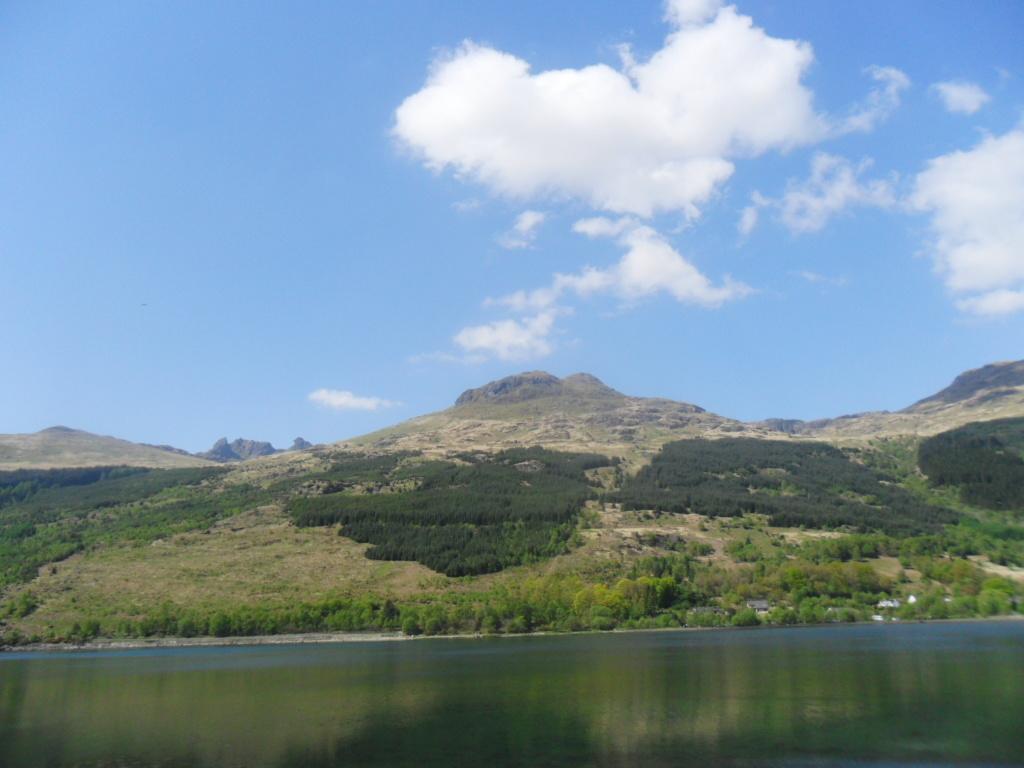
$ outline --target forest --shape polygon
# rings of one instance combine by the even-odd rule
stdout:
[[[667,512],[690,512],[713,517],[727,517],[753,513],[767,515],[772,525],[817,528],[847,528],[858,531],[879,531],[898,536],[940,531],[943,525],[958,521],[958,513],[927,503],[877,471],[851,459],[839,449],[822,443],[774,441],[745,438],[712,440],[682,440],[666,444],[654,458],[633,477],[626,480],[621,491],[613,497],[628,509],[651,509]]]
[[[411,485],[376,488],[357,493],[343,491],[293,499],[287,508],[298,526],[341,525],[340,533],[357,541],[372,544],[366,556],[382,560],[414,560],[450,577],[491,572],[563,553],[575,528],[575,519],[584,502],[595,495],[585,471],[612,464],[608,458],[594,454],[572,454],[535,448],[504,451],[493,455],[462,455],[455,461],[433,461],[416,464],[388,476],[393,484],[412,480]]]
[[[919,447],[918,458],[920,468],[934,486],[957,486],[963,503],[994,510],[1024,510],[1024,418],[1016,418],[974,423],[925,439]]]

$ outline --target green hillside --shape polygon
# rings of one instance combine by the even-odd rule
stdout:
[[[876,531],[897,535],[933,532],[958,519],[957,513],[924,502],[882,474],[854,460],[843,451],[822,443],[772,441],[738,438],[712,441],[690,440],[668,443],[637,475],[629,479],[615,498],[631,509],[652,509],[712,516],[765,515],[773,525],[819,528],[846,528],[862,532]]]

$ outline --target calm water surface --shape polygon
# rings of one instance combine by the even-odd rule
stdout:
[[[31,766],[438,766],[991,765],[1024,764],[1024,621],[775,630],[641,633],[478,640],[432,640],[341,645],[174,649],[60,654],[0,654],[0,767]]]

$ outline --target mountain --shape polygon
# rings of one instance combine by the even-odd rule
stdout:
[[[772,419],[758,423],[763,427],[790,434],[829,440],[860,439],[900,435],[933,435],[970,423],[1024,415],[1024,360],[994,363],[963,373],[944,389],[896,412],[868,412],[814,421]]]
[[[1024,361],[994,363],[959,375],[949,386],[897,412],[868,412],[821,420],[771,419],[759,422],[743,422],[706,411],[697,405],[662,398],[632,397],[617,391],[590,374],[580,373],[560,378],[544,371],[530,371],[508,376],[461,393],[449,409],[426,415],[338,444],[375,451],[418,450],[430,452],[487,451],[538,445],[563,451],[595,451],[643,462],[669,440],[696,437],[708,438],[733,437],[817,439],[841,444],[897,435],[929,436],[970,423],[1024,416]],[[220,438],[209,451],[193,455],[172,447],[139,444],[62,427],[54,427],[31,435],[0,435],[0,469],[96,466],[120,464],[161,468],[202,466],[210,462],[236,462],[271,455],[303,451],[313,445],[299,436],[286,453],[263,441]]]
[[[742,422],[709,412],[696,405],[659,398],[632,397],[620,393],[590,374],[578,373],[561,379],[547,372],[533,371],[512,375],[463,392],[451,407],[353,440],[350,444],[378,449],[418,449],[485,450],[537,445],[562,450],[597,450],[616,455],[643,458],[669,440],[690,437],[751,437],[777,439],[782,436],[844,442],[899,435],[933,435],[968,423],[1024,415],[1024,361],[994,363],[959,375],[950,386],[898,412],[868,412],[814,421],[771,419],[759,422]]]
[[[0,475],[0,645],[31,640],[77,641],[97,637],[216,636],[368,629],[417,633],[533,631],[870,620],[884,602],[903,601],[902,608],[880,613],[902,619],[967,617],[1008,613],[1024,592],[1024,411],[1022,363],[1000,363],[961,375],[948,387],[896,413],[863,414],[818,422],[778,420],[748,425],[688,403],[624,395],[587,373],[561,378],[541,371],[521,372],[463,392],[449,408],[346,443],[280,453],[266,442],[221,439],[210,453],[229,465],[62,428],[17,438],[21,460],[110,465],[139,460],[189,463],[171,471],[99,467]],[[969,428],[895,441],[869,439],[883,434],[907,434],[973,418]],[[29,440],[50,444],[28,453]]]
[[[583,451],[596,450],[618,455],[639,457],[654,451],[667,440],[681,437],[764,436],[771,432],[765,427],[746,424],[705,411],[697,405],[660,398],[631,397],[618,392],[590,374],[580,373],[561,378],[541,370],[512,375],[463,392],[449,409],[415,418],[397,425],[350,441],[354,445],[380,450],[491,450],[537,445],[560,450]]]
[[[272,455],[279,452],[271,443],[240,438],[228,442],[227,438],[223,437],[216,441],[211,449],[197,455],[203,458],[219,462],[227,462],[242,461],[253,458]]]
[[[55,468],[122,465],[158,468],[178,468],[207,466],[210,462],[176,449],[135,443],[112,437],[98,435],[61,426],[55,426],[36,433],[0,435],[0,471],[27,468]]]

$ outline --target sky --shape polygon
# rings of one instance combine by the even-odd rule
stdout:
[[[1024,355],[1024,4],[1014,0],[827,3],[790,0],[634,2],[43,3],[0,2],[0,311],[4,320],[0,383],[0,433],[32,432],[55,424],[201,451],[220,438],[340,440],[450,405],[462,390],[519,371],[590,372],[626,394],[677,398],[734,418],[811,418],[902,407],[941,388],[963,370]]]

